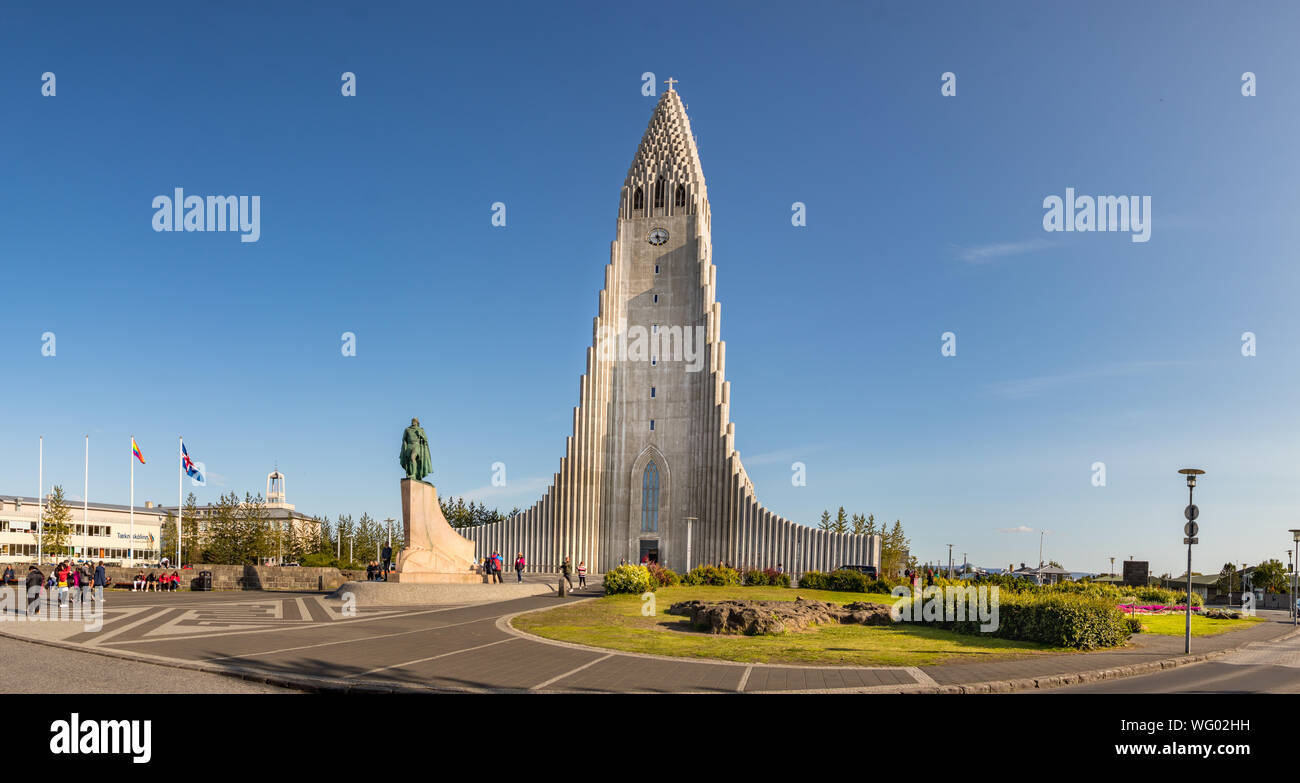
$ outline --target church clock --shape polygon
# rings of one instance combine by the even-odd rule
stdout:
[[[648,240],[651,245],[659,246],[665,244],[669,238],[669,234],[667,230],[661,227],[656,227],[648,234]]]

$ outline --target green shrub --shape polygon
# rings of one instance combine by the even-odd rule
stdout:
[[[621,565],[606,573],[603,579],[604,590],[607,595],[618,594],[642,594],[648,592],[654,592],[659,586],[649,569],[640,565]]]
[[[1136,634],[1142,632],[1143,628],[1141,620],[1136,617],[1130,616],[1125,618],[1125,622],[1129,629],[1130,633]]]
[[[798,585],[800,588],[812,590],[827,590],[829,582],[827,575],[818,571],[808,571],[799,576]]]
[[[854,570],[844,569],[839,569],[828,575],[828,582],[831,590],[843,592],[866,592],[869,580],[866,575]]]
[[[727,567],[720,567],[709,565],[702,565],[696,567],[682,577],[682,582],[687,585],[696,586],[702,585],[717,586],[738,586],[742,584],[741,574],[737,570]]]
[[[742,577],[744,586],[765,586],[790,587],[790,578],[788,574],[778,571],[774,568],[758,569],[751,568],[744,571]]]
[[[646,567],[657,587],[670,587],[677,586],[681,581],[681,577],[675,572],[670,569],[662,567],[656,563],[651,563]]]
[[[996,637],[1036,642],[1050,646],[1080,649],[1096,649],[1121,645],[1130,637],[1131,629],[1123,614],[1112,601],[1091,596],[1057,592],[1038,591],[1021,593],[999,593],[998,628],[990,633]],[[926,623],[958,632],[975,635],[982,633],[979,619],[945,620]],[[925,622],[918,611],[914,611],[912,622]]]

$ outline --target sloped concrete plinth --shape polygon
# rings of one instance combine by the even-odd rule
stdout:
[[[491,584],[435,583],[411,583],[352,581],[344,584],[325,598],[342,600],[345,593],[350,593],[358,606],[441,605],[458,605],[481,604],[537,596],[556,595],[556,588],[546,583],[532,582]]]

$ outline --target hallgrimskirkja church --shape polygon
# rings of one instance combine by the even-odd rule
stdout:
[[[881,537],[826,532],[787,520],[763,507],[735,449],[735,426],[729,415],[730,385],[725,379],[725,345],[720,335],[721,306],[716,297],[716,269],[712,262],[710,206],[698,152],[684,105],[670,82],[657,104],[621,189],[616,234],[611,250],[573,418],[573,431],[551,486],[536,504],[504,521],[458,531],[475,543],[477,558],[499,550],[508,565],[516,552],[524,552],[529,570],[553,571],[566,556],[596,572],[605,572],[624,561],[635,563],[648,559],[682,572],[701,563],[725,562],[737,567],[777,567],[797,573],[848,564],[879,565]]]

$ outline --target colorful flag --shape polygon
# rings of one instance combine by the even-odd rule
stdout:
[[[142,455],[142,452],[132,436],[131,443],[133,456],[140,461],[141,464],[145,464],[145,460]]]
[[[191,459],[182,441],[181,445],[182,459],[182,466],[186,474],[191,477],[194,481],[201,483],[204,481],[201,471]]]

